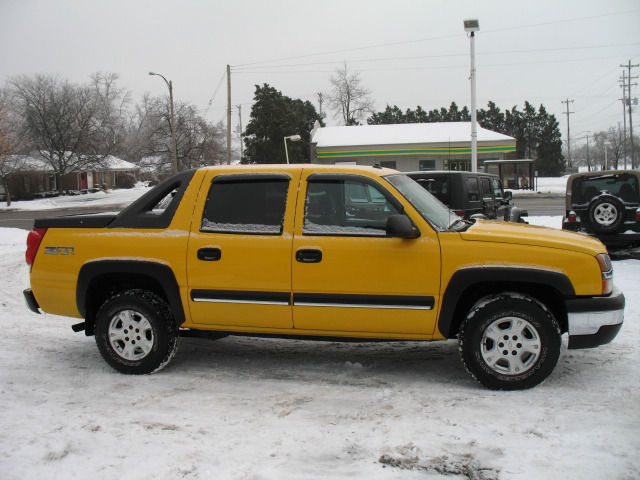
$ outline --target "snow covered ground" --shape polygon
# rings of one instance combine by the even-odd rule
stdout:
[[[554,374],[542,386],[525,392],[490,392],[469,377],[459,361],[456,342],[421,343],[347,344],[229,337],[218,341],[181,338],[178,355],[167,369],[153,376],[135,377],[116,373],[102,360],[92,339],[70,331],[74,319],[29,313],[23,303],[21,290],[28,285],[28,271],[23,259],[26,230],[0,229],[0,322],[5,328],[0,342],[0,477],[6,480],[34,478],[155,479],[404,479],[418,478],[551,479],[632,479],[640,477],[639,361],[640,320],[640,260],[615,261],[616,282],[627,295],[625,327],[613,343],[593,350],[564,350]]]
[[[0,211],[54,210],[54,209],[78,207],[91,209],[90,208],[96,206],[108,206],[112,205],[119,207],[129,204],[149,189],[141,184],[131,189],[120,189],[103,191],[78,195],[63,196],[25,201],[12,201],[8,208],[5,202],[0,203]]]
[[[538,388],[521,392],[492,392],[481,387],[463,369],[455,342],[339,343],[229,337],[221,340],[181,339],[178,353],[169,367],[156,375],[137,377],[116,373],[102,360],[92,338],[70,331],[75,319],[33,314],[24,305],[21,290],[28,286],[28,271],[23,258],[26,230],[0,228],[0,323],[5,327],[0,343],[0,476],[4,480],[40,478],[276,480],[301,479],[472,479],[640,479],[640,324],[640,260],[614,261],[616,283],[627,295],[625,326],[613,343],[591,350],[566,350],[566,344],[554,374]],[[558,217],[530,217],[531,224],[554,225]]]

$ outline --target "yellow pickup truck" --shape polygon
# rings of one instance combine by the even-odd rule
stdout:
[[[463,221],[410,178],[394,170],[372,167],[301,165],[211,167],[181,172],[150,190],[120,213],[37,219],[26,243],[31,287],[24,292],[30,310],[83,319],[72,328],[94,336],[102,356],[114,369],[127,374],[149,374],[162,368],[174,357],[180,336],[222,336],[232,334],[338,340],[343,339],[432,341],[458,338],[462,360],[472,376],[491,389],[515,390],[534,387],[550,375],[559,358],[562,333],[569,333],[568,348],[590,348],[612,341],[623,323],[624,295],[613,287],[611,262],[602,243],[584,235],[534,226],[481,220]]]

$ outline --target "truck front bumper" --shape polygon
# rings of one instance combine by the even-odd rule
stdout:
[[[569,349],[591,348],[611,342],[622,327],[624,315],[625,298],[621,290],[616,289],[607,297],[583,297],[566,300],[568,319]]]

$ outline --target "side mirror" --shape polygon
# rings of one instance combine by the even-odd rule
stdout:
[[[411,239],[418,238],[420,235],[420,231],[414,226],[409,217],[403,214],[397,214],[388,216],[386,226],[386,233],[388,237],[396,238]]]

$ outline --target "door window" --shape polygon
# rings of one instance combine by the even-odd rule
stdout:
[[[504,198],[503,197],[503,188],[501,180],[499,179],[494,178],[493,180],[492,178],[492,184],[495,198],[500,199]]]
[[[477,178],[472,177],[470,178],[466,178],[467,193],[469,201],[480,201],[480,196],[478,182]]]
[[[480,181],[481,192],[483,199],[492,199],[492,191],[490,183],[490,180],[487,178],[481,178]]]
[[[237,178],[242,176],[231,175],[227,177],[216,177],[212,183],[207,199],[201,225],[201,232],[208,232],[240,234],[277,235],[282,234],[289,181],[288,177],[267,177]]]
[[[386,236],[386,223],[388,217],[400,211],[379,188],[365,181],[346,179],[320,179],[309,181],[307,189],[303,235],[310,235],[375,236]]]

